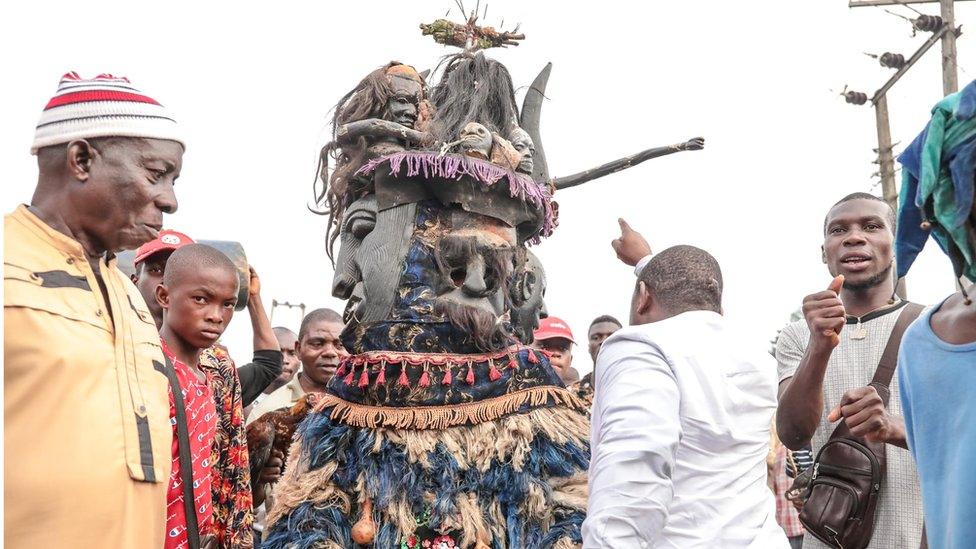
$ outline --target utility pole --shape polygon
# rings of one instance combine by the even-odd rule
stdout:
[[[957,32],[946,32],[942,38],[942,49],[943,89],[944,95],[949,95],[958,91],[957,57],[956,44]],[[955,29],[954,20],[954,0],[940,0],[941,16],[945,25],[951,29]]]
[[[914,30],[933,33],[920,48],[906,61],[902,55],[887,52],[877,57],[882,66],[898,70],[881,88],[874,93],[870,100],[875,109],[878,140],[877,157],[883,198],[893,210],[898,211],[898,188],[895,178],[893,147],[891,141],[887,93],[891,88],[936,42],[941,41],[942,49],[942,79],[944,96],[958,91],[956,39],[961,32],[961,27],[957,28],[954,23],[954,0],[850,0],[849,7],[907,6],[919,15],[916,19],[911,20]],[[940,3],[940,16],[925,15],[909,5],[936,3]],[[867,103],[867,94],[859,92],[845,90],[844,97],[849,104],[861,105]],[[903,279],[896,290],[901,297],[907,296]]]
[[[269,322],[270,323],[274,316],[274,312],[276,308],[289,308],[287,309],[298,308],[300,311],[303,319],[305,315],[305,311],[306,307],[304,303],[300,303],[292,304],[294,303],[280,301],[273,299],[272,303],[272,307],[270,315]]]
[[[887,67],[897,69],[894,75],[870,97],[870,102],[875,108],[878,139],[878,152],[879,175],[881,179],[883,198],[897,211],[897,185],[895,181],[894,158],[892,148],[887,100],[887,93],[928,50],[936,43],[943,39],[946,34],[951,34],[950,27],[937,18],[930,16],[922,16],[914,23],[916,27],[933,33],[919,49],[907,60],[901,55],[888,52],[878,57],[881,64]],[[847,102],[857,105],[862,105],[868,102],[868,94],[852,91],[848,91],[843,94]],[[891,0],[873,0],[877,1],[893,1]]]

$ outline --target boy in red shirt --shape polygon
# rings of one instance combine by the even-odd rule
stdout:
[[[205,545],[208,538],[214,534],[211,484],[212,456],[218,417],[208,378],[213,372],[199,367],[201,353],[215,344],[226,328],[234,312],[238,291],[238,276],[233,263],[219,250],[200,244],[191,244],[176,250],[168,260],[162,284],[156,288],[156,297],[163,310],[163,324],[160,331],[164,353],[172,364],[180,389],[189,439],[189,456],[192,479],[193,504],[199,536]],[[181,463],[177,433],[176,406],[172,391],[170,395],[171,419],[174,429],[173,464],[168,491],[165,549],[181,549],[188,546],[188,525],[184,499],[184,463]]]

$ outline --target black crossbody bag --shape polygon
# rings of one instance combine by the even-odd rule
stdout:
[[[843,418],[818,453],[810,476],[804,475],[796,482],[809,481],[803,490],[804,505],[799,517],[808,533],[831,547],[842,549],[863,549],[870,543],[874,530],[876,513],[882,482],[886,473],[886,443],[873,442],[851,434]],[[876,389],[887,408],[890,396],[889,386],[895,370],[899,346],[903,335],[909,324],[916,319],[922,310],[922,306],[910,303],[901,311],[887,343],[870,385]],[[924,532],[921,547],[925,547]]]

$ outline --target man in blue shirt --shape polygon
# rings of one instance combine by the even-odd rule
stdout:
[[[961,289],[921,316],[905,333],[900,351],[898,372],[908,445],[918,465],[929,546],[935,549],[956,549],[976,547],[976,522],[973,510],[976,505],[976,421],[976,331],[976,307],[970,297],[975,288],[965,289]],[[976,82],[959,93],[948,96],[934,108],[932,121],[900,158],[904,168],[901,208],[896,246],[899,275],[903,277],[930,233],[952,260],[956,275],[976,279],[976,208],[973,189],[976,135]]]

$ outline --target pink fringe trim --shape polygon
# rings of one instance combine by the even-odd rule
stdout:
[[[368,162],[357,171],[355,175],[370,175],[381,163],[388,162],[391,174],[396,177],[406,164],[406,177],[421,175],[426,178],[436,177],[457,180],[464,176],[469,176],[488,186],[492,186],[503,179],[507,179],[510,197],[520,199],[543,211],[543,223],[537,235],[528,241],[536,245],[541,241],[540,237],[549,237],[557,225],[556,213],[552,205],[552,196],[548,188],[538,184],[528,176],[511,171],[486,161],[466,156],[454,154],[440,155],[434,152],[416,151],[405,151],[377,158]]]

